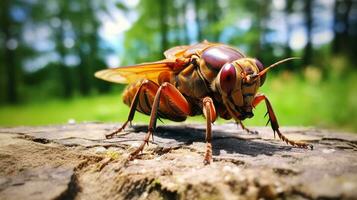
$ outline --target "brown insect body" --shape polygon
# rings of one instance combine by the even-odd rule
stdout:
[[[206,96],[210,96],[213,98],[215,106],[220,108],[217,114],[225,119],[231,119],[232,117],[228,114],[222,103],[222,97],[219,95],[215,95],[216,90],[215,85],[212,85],[223,65],[245,57],[244,55],[236,50],[224,45],[217,44],[204,49],[198,49],[194,47],[195,52],[190,49],[185,50],[189,53],[183,54],[184,58],[192,59],[193,56],[195,60],[190,63],[181,70],[174,73],[168,73],[164,71],[159,74],[157,81],[160,86],[163,82],[168,82],[174,85],[186,98],[193,109],[189,116],[199,115],[202,114],[202,99]],[[151,93],[150,91],[142,93],[144,96],[139,100],[139,104],[137,108],[138,111],[148,115],[150,114],[152,102],[155,96],[155,92]],[[143,80],[136,81],[127,87],[123,94],[124,103],[130,106],[136,92],[140,86]],[[165,108],[165,106],[159,106],[159,117],[169,119],[173,121],[183,121],[187,118],[182,119],[180,115],[168,117],[171,115],[165,112],[160,112],[160,108]],[[175,114],[173,108],[168,110],[172,115]],[[251,85],[247,87],[255,87]]]
[[[207,120],[207,129],[206,134],[207,150],[205,156],[205,163],[209,163],[211,159],[211,123],[215,121],[217,115],[222,118],[227,119],[233,118],[236,122],[241,124],[244,129],[249,130],[244,127],[240,121],[253,116],[252,110],[260,101],[265,100],[267,107],[269,117],[274,133],[277,132],[279,137],[284,141],[292,145],[307,148],[308,144],[288,140],[285,136],[280,133],[278,124],[270,103],[266,96],[257,94],[258,88],[264,83],[265,75],[268,70],[276,65],[289,59],[284,60],[265,68],[258,60],[247,57],[239,51],[227,45],[216,43],[203,42],[198,44],[190,46],[179,46],[170,49],[164,52],[166,59],[156,62],[139,64],[134,66],[114,68],[100,71],[96,73],[96,77],[113,82],[129,84],[123,93],[123,97],[124,103],[130,106],[130,111],[128,119],[120,129],[107,136],[110,137],[123,130],[128,122],[132,121],[136,110],[140,112],[151,116],[147,135],[143,143],[136,151],[131,154],[133,158],[142,150],[152,134],[156,126],[156,121],[157,117],[167,119],[174,121],[183,121],[189,116],[204,114]]]

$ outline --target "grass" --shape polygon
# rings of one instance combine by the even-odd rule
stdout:
[[[357,74],[351,74],[346,79],[336,78],[329,78],[325,80],[307,76],[301,77],[287,72],[277,76],[268,76],[266,82],[260,91],[266,94],[271,101],[281,126],[286,126],[290,125],[299,126],[316,126],[357,131],[357,95],[353,87],[357,82]],[[75,120],[77,122],[89,121],[112,122],[122,123],[126,120],[129,110],[128,106],[124,105],[119,93],[113,93],[100,96],[79,97],[69,100],[50,100],[42,102],[36,102],[15,106],[9,105],[1,106],[0,111],[0,126],[31,125],[43,125],[64,123]],[[251,119],[245,121],[245,125],[264,126],[267,119],[263,117],[265,113],[265,106],[263,102],[255,111],[255,116]],[[148,123],[149,119],[147,116],[137,113],[134,120],[135,123]],[[199,121],[204,123],[203,117],[197,117],[189,118],[189,121]],[[226,122],[219,118],[218,123]],[[170,121],[164,120],[165,124]]]

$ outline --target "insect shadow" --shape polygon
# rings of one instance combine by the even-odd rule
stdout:
[[[233,135],[223,131],[219,131],[215,130],[213,134],[212,140],[213,150],[213,155],[220,155],[222,150],[229,154],[242,154],[251,156],[266,155],[272,155],[278,152],[289,151],[293,148],[289,146],[284,146],[284,143],[274,145],[265,141],[261,141],[245,139],[237,137]],[[167,145],[167,143],[177,143],[174,145],[189,145],[195,142],[205,142],[205,128],[196,128],[185,126],[158,126],[154,134],[155,139],[154,140],[157,144],[162,145]],[[147,126],[133,126],[134,132],[147,132]],[[240,134],[247,134],[237,128],[237,136]]]

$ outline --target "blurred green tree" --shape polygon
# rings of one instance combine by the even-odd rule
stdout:
[[[113,8],[109,6],[116,4],[122,15],[130,19],[129,28],[124,34],[122,44],[118,44],[121,53],[120,60],[122,65],[158,60],[163,58],[163,51],[173,46],[196,43],[206,39],[210,41],[227,43],[241,49],[248,55],[257,57],[267,64],[285,57],[302,56],[304,65],[294,65],[294,69],[308,65],[327,69],[330,62],[337,55],[346,59],[348,63],[356,63],[355,54],[357,50],[357,19],[355,10],[357,2],[352,0],[335,0],[334,6],[320,0],[306,0],[302,1],[286,0],[277,1],[247,0],[226,0],[222,1],[208,0],[174,0],[169,2],[164,0],[142,0],[135,6],[130,8],[130,3],[124,0],[105,2],[101,2],[94,0],[80,0],[70,1],[50,0],[46,1],[4,0],[0,2],[0,41],[1,45],[0,50],[0,87],[1,91],[0,102],[18,102],[29,97],[33,98],[57,96],[68,98],[79,95],[88,95],[98,92],[106,92],[110,90],[110,85],[93,77],[94,72],[105,67],[105,61],[107,54],[111,52],[99,34],[103,22],[98,16],[102,13],[111,14]],[[318,32],[330,22],[334,25],[329,31],[333,34],[332,41],[321,45],[316,45],[315,40]],[[296,33],[298,29],[307,34],[305,42],[299,38],[298,42],[307,44],[296,47]],[[321,10],[334,9],[331,13],[333,20],[319,19]],[[276,15],[286,17],[276,23]]]
[[[20,70],[19,64],[16,59],[19,58],[17,47],[18,48],[19,39],[21,30],[21,26],[16,22],[11,15],[12,8],[19,2],[14,2],[9,0],[5,0],[0,2],[0,7],[1,11],[0,15],[1,21],[0,19],[1,42],[1,46],[4,48],[1,48],[1,64],[3,68],[1,80],[5,80],[1,83],[5,86],[2,86],[3,90],[0,91],[5,91],[6,101],[10,103],[16,103],[19,101],[18,88],[19,77],[21,73]]]

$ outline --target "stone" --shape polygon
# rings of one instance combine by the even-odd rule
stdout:
[[[15,176],[8,177],[6,182],[1,184],[2,189],[0,195],[0,199],[52,199],[68,197],[72,196],[74,193],[69,192],[69,188],[73,185],[72,181],[74,172],[73,168],[57,167],[59,168],[45,167],[39,167],[37,168],[24,170],[24,171]]]
[[[154,139],[134,161],[127,161],[129,154],[141,143],[146,131],[146,126],[138,125],[111,139],[106,139],[105,134],[115,129],[119,125],[96,123],[73,123],[65,125],[26,127],[0,128],[0,199],[274,199],[278,198],[313,199],[357,199],[357,134],[318,129],[313,127],[282,127],[281,132],[288,138],[307,142],[314,145],[314,150],[301,149],[287,145],[274,136],[270,127],[253,127],[259,134],[250,134],[240,129],[234,124],[213,125],[213,162],[209,165],[203,165],[205,124],[162,125],[158,127],[154,135]]]

